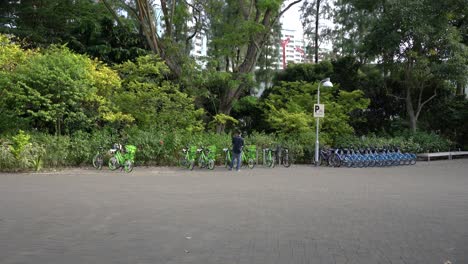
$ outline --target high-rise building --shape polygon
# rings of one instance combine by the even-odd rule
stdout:
[[[192,48],[190,52],[190,55],[194,57],[197,61],[202,57],[205,57],[207,54],[207,39],[205,35],[200,32],[196,34],[196,35],[192,40]]]

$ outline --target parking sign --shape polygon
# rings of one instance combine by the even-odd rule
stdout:
[[[314,117],[316,117],[323,118],[324,116],[324,104],[314,104]]]

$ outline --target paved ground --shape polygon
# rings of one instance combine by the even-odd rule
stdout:
[[[278,264],[301,263],[425,263],[468,263],[468,159],[422,163],[409,167],[360,169],[332,168],[316,168],[308,166],[296,166],[271,170],[266,168],[245,169],[238,173],[218,168],[213,171],[187,171],[171,168],[137,168],[129,175],[122,172],[96,171],[89,169],[71,169],[59,172],[35,174],[0,174],[0,263],[45,263],[49,264],[116,263],[199,263],[206,264],[255,263]]]

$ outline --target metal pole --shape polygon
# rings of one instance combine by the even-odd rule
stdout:
[[[316,135],[315,152],[315,166],[318,166],[319,154],[319,119],[317,116],[316,121]],[[320,86],[322,82],[323,81],[319,82],[317,94],[317,104],[320,104]]]

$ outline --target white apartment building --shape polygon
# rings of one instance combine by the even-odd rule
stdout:
[[[207,55],[207,38],[204,34],[200,33],[198,33],[192,40],[192,48],[190,52],[190,55],[194,57],[198,62],[202,57],[206,57]]]

